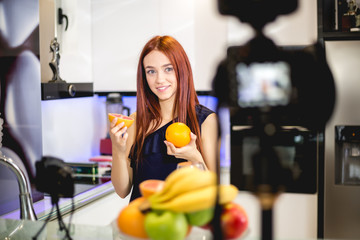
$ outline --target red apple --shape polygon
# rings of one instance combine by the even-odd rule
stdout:
[[[248,225],[248,217],[246,212],[240,205],[233,202],[229,203],[228,203],[223,206],[223,210],[221,216],[221,223],[223,234],[225,239],[232,239],[240,237],[245,231],[247,229]]]

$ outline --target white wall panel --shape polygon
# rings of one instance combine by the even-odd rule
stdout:
[[[278,45],[308,45],[314,43],[317,39],[317,0],[299,0],[297,10],[291,14],[279,16],[272,22],[267,24],[264,29],[264,33]],[[242,23],[234,17],[229,17],[229,28],[228,37],[230,45],[239,45],[243,44],[253,36],[253,32],[251,28],[248,24]]]
[[[93,69],[94,91],[135,91],[136,87],[136,72],[138,57],[143,46],[149,38],[160,31],[160,17],[159,0],[149,0],[145,1],[141,0],[129,1],[111,1],[93,0],[92,5],[93,56]]]
[[[216,1],[201,0],[197,1],[187,0],[145,0],[123,1],[107,1],[93,0],[92,5],[92,32],[93,36],[92,49],[94,87],[95,91],[136,91],[136,70],[138,58],[144,44],[152,37],[156,35],[170,35],[176,38],[183,46],[188,55],[193,68],[195,79],[196,90],[210,90],[214,70],[224,53],[226,42],[226,21],[217,11]]]

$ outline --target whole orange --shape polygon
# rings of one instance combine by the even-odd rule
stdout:
[[[125,122],[124,126],[128,127],[129,128],[133,123],[134,121],[135,120],[130,117],[120,114],[114,113],[109,113],[108,116],[110,123],[115,118],[117,118],[117,121],[116,125],[120,124],[121,122]]]
[[[139,210],[139,206],[145,199],[144,197],[140,197],[130,202],[127,206],[122,209],[117,219],[117,224],[122,233],[126,234],[133,237],[142,238],[147,239],[148,237],[147,233],[146,233],[144,225],[145,215]]]
[[[174,144],[174,146],[179,148],[180,147],[186,146],[190,141],[191,139],[190,135],[191,131],[189,127],[185,124],[180,122],[174,122],[176,123],[172,123],[166,130],[165,136],[166,140]]]

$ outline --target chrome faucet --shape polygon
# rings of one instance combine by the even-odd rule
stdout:
[[[9,168],[11,171],[15,173],[19,187],[20,209],[20,218],[22,219],[33,220],[37,220],[37,216],[36,215],[33,207],[33,203],[31,195],[31,191],[30,187],[29,182],[26,175],[24,174],[23,170],[20,169],[18,165],[16,165],[12,159],[7,157],[0,151],[0,164],[2,164]]]

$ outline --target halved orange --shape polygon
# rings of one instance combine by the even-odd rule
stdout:
[[[133,118],[120,114],[114,113],[109,113],[108,116],[110,123],[115,118],[117,118],[117,122],[116,125],[120,124],[121,122],[125,122],[125,123],[124,127],[125,126],[128,128],[133,124],[134,120]]]
[[[165,181],[156,179],[149,179],[140,183],[139,188],[141,193],[143,197],[147,198],[153,194],[162,190],[164,186]]]

